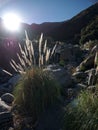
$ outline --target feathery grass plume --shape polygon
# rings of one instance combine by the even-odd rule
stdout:
[[[51,55],[51,57],[54,53],[57,46],[57,44],[55,44],[52,50]]]
[[[98,65],[98,52],[96,52],[94,62],[95,65]]]
[[[95,55],[94,64],[94,65],[96,68],[96,74],[98,71],[98,50]]]
[[[47,45],[47,40],[45,40],[44,48],[43,49],[43,53],[45,54],[46,53]]]
[[[36,65],[36,61],[35,57],[33,44],[31,42],[31,53],[33,58],[34,64],[35,65]]]
[[[50,55],[50,49],[47,49],[46,51],[46,55],[45,59],[46,63],[48,62]]]
[[[17,68],[14,66],[12,62],[10,62],[11,67],[16,71],[14,72],[18,72]]]
[[[19,66],[20,71],[25,71],[23,67],[22,68],[21,64],[18,63],[18,68]]]
[[[20,44],[21,43],[18,43],[20,51],[22,55],[25,55],[25,53]]]
[[[17,52],[17,54],[18,58],[21,64],[24,68],[25,70],[26,65],[24,61],[20,56]]]
[[[11,76],[13,75],[9,72],[3,69],[2,71]]]
[[[27,49],[25,45],[24,44],[24,48],[26,56],[28,57]]]
[[[12,58],[10,63],[12,63],[14,67],[18,70],[19,67],[18,66],[14,60]]]
[[[44,65],[43,53],[41,56],[41,65]]]
[[[27,50],[29,51],[29,40],[30,42],[26,29],[25,32],[26,40],[25,41]]]
[[[31,43],[29,47],[29,53],[28,51],[29,55],[29,59],[32,64],[33,62],[33,60],[31,59],[33,59],[31,51]]]
[[[43,34],[42,32],[39,40],[39,68],[41,65],[41,50],[43,38]]]
[[[32,67],[36,65],[36,61],[35,57],[33,44],[31,40],[30,42],[28,35],[26,31],[25,32],[26,39],[23,47],[19,42],[19,44],[20,54],[17,53],[17,56],[19,60],[20,64],[18,64],[13,60],[12,59],[10,63],[12,67],[16,72],[18,72],[19,69],[19,73],[20,72],[24,71],[23,72],[27,69]],[[39,48],[38,47],[39,51],[39,55],[38,59],[39,61],[38,66],[40,67],[44,65],[45,64],[47,64],[51,56],[53,56],[54,53],[57,45],[58,44],[54,45],[54,46],[51,52],[51,49],[47,48],[47,40],[45,40],[45,42],[43,46],[43,51],[42,49],[43,35],[42,33],[39,39],[39,46],[38,44]]]

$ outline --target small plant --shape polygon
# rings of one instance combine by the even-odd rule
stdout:
[[[98,93],[96,89],[97,94],[96,92],[96,94],[90,91],[86,90],[87,91],[82,91],[79,96],[77,100],[76,98],[76,103],[77,101],[76,105],[74,102],[75,105],[74,106],[72,102],[67,108],[67,113],[65,115],[65,120],[64,129],[62,130],[97,130],[98,128]]]
[[[41,69],[37,68],[32,68],[34,69],[27,70],[25,76],[24,74],[21,80],[16,87],[14,91],[15,99],[14,105],[15,103],[18,107],[18,109],[19,115],[21,115],[23,117],[28,116],[32,117],[32,122],[34,123],[39,117],[41,113],[47,109],[47,108],[56,103],[60,96],[60,90],[59,86],[50,73]]]
[[[64,60],[60,60],[59,64],[60,66],[64,66],[65,65],[65,61]]]

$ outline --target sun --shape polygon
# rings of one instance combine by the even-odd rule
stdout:
[[[21,21],[19,16],[15,14],[11,13],[8,13],[3,16],[3,21],[5,28],[11,31],[18,31],[20,29],[20,25]]]

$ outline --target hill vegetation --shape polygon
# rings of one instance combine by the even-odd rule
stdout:
[[[68,42],[73,41],[75,43],[79,43],[80,37],[84,37],[85,29],[86,31],[87,29],[86,34],[87,35],[93,35],[93,33],[97,33],[96,34],[98,33],[95,31],[97,28],[98,22],[97,24],[98,20],[98,3],[95,4],[87,9],[81,12],[77,15],[67,21],[65,21],[57,23],[45,23],[38,25],[33,24],[31,25],[33,30],[38,32],[37,33],[45,32],[43,33],[47,36],[49,36],[53,38],[53,39],[59,41],[57,40],[62,41],[70,41]],[[91,33],[89,32],[90,28],[92,28],[92,34],[87,34],[87,33]],[[89,28],[88,31],[87,28],[88,28]],[[82,29],[82,33],[81,31]],[[94,40],[94,37],[93,38]]]

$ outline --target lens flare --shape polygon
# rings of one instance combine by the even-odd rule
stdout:
[[[19,16],[16,16],[18,15],[11,13],[7,13],[9,14],[5,14],[3,17],[3,21],[5,28],[11,31],[18,31],[20,28],[20,24],[21,20],[20,20]]]

